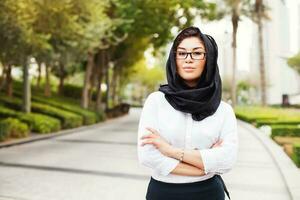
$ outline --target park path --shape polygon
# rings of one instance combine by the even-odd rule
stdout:
[[[138,121],[141,112],[141,108],[131,108],[129,115],[105,122],[101,124],[65,135],[48,139],[0,149],[0,200],[126,200],[143,200],[145,195],[151,171],[139,165],[137,158],[136,144]],[[287,187],[279,170],[271,155],[255,135],[242,123],[238,121],[239,143],[239,155],[238,160],[233,170],[223,176],[233,200],[291,200]]]

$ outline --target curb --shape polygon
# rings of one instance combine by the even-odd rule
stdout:
[[[239,124],[241,125],[254,135],[263,145],[267,150],[271,156],[273,160],[280,172],[286,185],[288,191],[290,196],[292,200],[300,199],[300,171],[293,162],[284,151],[282,147],[276,143],[268,136],[252,125],[240,120],[238,120]]]
[[[66,135],[75,133],[81,131],[97,128],[103,126],[107,124],[113,123],[114,121],[118,120],[123,117],[127,115],[126,114],[118,117],[107,119],[106,121],[98,122],[100,123],[85,126],[81,126],[81,127],[63,130],[56,132],[52,133],[40,134],[34,134],[28,137],[20,139],[14,139],[14,140],[1,143],[0,144],[0,149],[22,144],[38,141],[52,138]]]

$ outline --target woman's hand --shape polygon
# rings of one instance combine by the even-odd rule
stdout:
[[[209,148],[214,148],[222,146],[222,144],[223,140],[221,139],[219,140],[218,140]]]
[[[152,128],[147,127],[146,129],[150,131],[151,133],[146,135],[140,138],[143,140],[141,146],[143,146],[147,144],[150,144],[157,148],[163,155],[170,157],[172,154],[174,150],[174,148],[161,136],[160,135],[158,131]]]

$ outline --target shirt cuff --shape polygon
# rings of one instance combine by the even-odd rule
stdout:
[[[168,157],[165,157],[163,162],[160,164],[159,169],[160,172],[159,173],[165,176],[169,175],[176,167],[179,163],[180,161],[176,159]]]
[[[214,157],[214,153],[209,149],[201,149],[203,150],[199,150],[202,160],[204,169],[204,173],[207,174],[212,171],[214,171],[214,166],[216,166],[217,162],[217,161]]]

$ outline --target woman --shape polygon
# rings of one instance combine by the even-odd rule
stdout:
[[[202,33],[197,27],[190,27],[181,31],[175,39],[169,55],[166,67],[168,84],[161,85],[159,89],[148,96],[144,104],[139,123],[138,134],[138,157],[141,164],[152,169],[152,176],[148,186],[146,200],[224,200],[229,195],[222,179],[219,175],[230,171],[236,161],[238,148],[237,127],[236,118],[231,106],[221,100],[221,81],[217,63],[218,49],[213,37]]]

